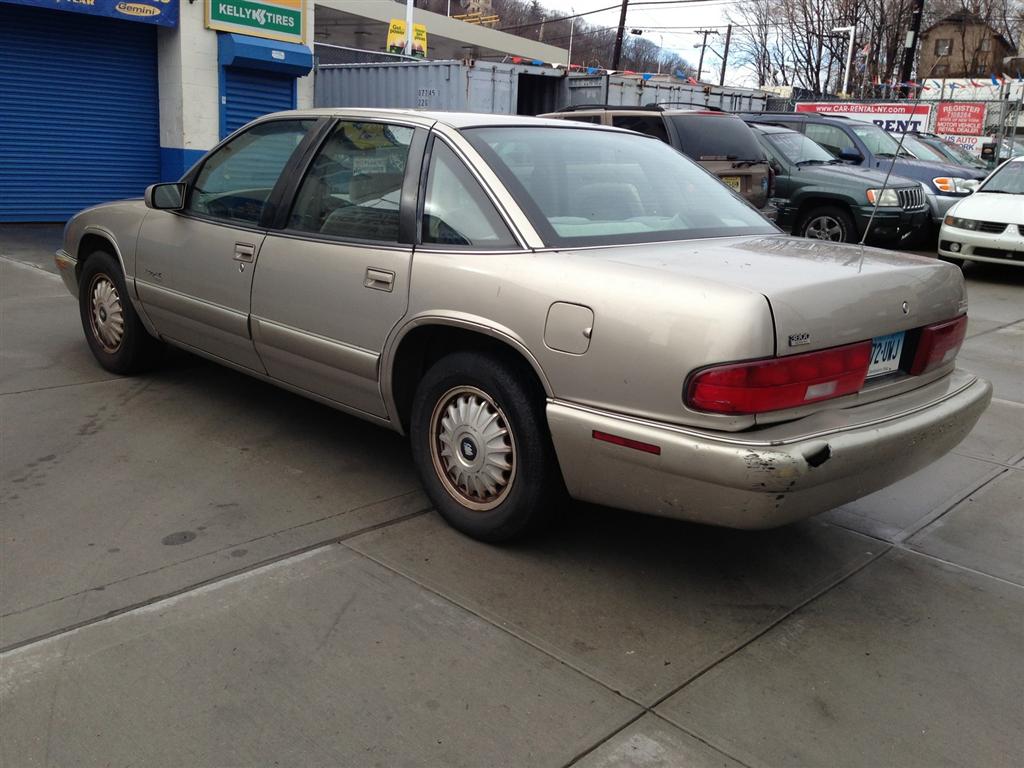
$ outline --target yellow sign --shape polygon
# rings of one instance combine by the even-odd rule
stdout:
[[[391,19],[388,29],[388,33],[386,43],[386,50],[391,53],[400,53],[404,52],[406,33],[406,24],[404,20],[398,19]]]
[[[401,19],[390,19],[386,44],[386,50],[391,53],[404,53],[405,47],[407,26],[405,21]],[[424,24],[414,23],[413,28],[412,55],[421,58],[425,58],[427,54],[427,30]]]
[[[427,31],[425,25],[417,23],[413,25],[413,34],[412,55],[417,57],[426,58],[427,54]]]
[[[212,29],[245,34],[269,39],[300,43],[305,42],[305,0],[206,0],[206,27]]]

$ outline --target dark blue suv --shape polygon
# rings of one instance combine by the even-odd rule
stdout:
[[[912,179],[922,183],[933,223],[939,224],[947,211],[952,205],[972,192],[986,176],[985,172],[956,165],[915,159],[911,154],[900,148],[898,140],[873,123],[837,116],[812,113],[757,113],[740,115],[749,122],[774,125],[798,130],[843,161],[887,172],[892,165],[892,175]]]

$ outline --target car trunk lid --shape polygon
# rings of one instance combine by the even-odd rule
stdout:
[[[720,238],[607,249],[593,252],[615,261],[758,291],[767,298],[773,315],[777,356],[796,354],[884,336],[956,317],[966,310],[966,295],[960,269],[933,259],[870,248],[779,236]]]

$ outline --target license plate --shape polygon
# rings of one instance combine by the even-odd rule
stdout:
[[[721,181],[731,188],[737,192],[741,192],[741,178],[733,176],[728,176],[724,177],[721,177]]]
[[[905,332],[900,332],[872,339],[872,349],[867,378],[871,378],[889,373],[898,370],[903,347]]]

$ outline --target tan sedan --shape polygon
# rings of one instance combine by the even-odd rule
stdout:
[[[270,115],[245,127],[208,153],[179,183],[155,185],[142,201],[117,202],[83,211],[70,221],[56,262],[79,304],[87,342],[104,368],[127,375],[152,365],[164,341],[408,435],[425,488],[441,513],[455,527],[482,540],[506,540],[544,523],[563,495],[648,513],[739,528],[772,527],[815,514],[883,487],[944,455],[968,433],[990,400],[990,384],[954,366],[966,325],[967,300],[961,270],[935,260],[786,237],[729,189],[659,140],[604,127],[517,117],[379,110],[318,110]]]

